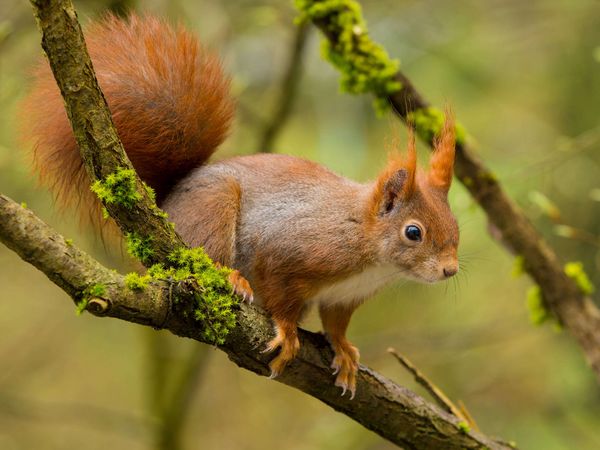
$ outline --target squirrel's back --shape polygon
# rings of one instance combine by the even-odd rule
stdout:
[[[100,86],[104,93],[120,138],[129,157],[141,178],[156,191],[158,201],[163,200],[174,184],[191,170],[205,162],[227,135],[234,114],[234,103],[229,94],[229,77],[224,76],[219,59],[205,50],[193,35],[180,27],[175,29],[157,18],[132,15],[126,19],[108,15],[86,28],[86,42]],[[32,156],[42,184],[50,187],[61,206],[70,206],[76,201],[81,211],[91,211],[92,222],[98,222],[99,204],[89,189],[89,181],[84,169],[59,90],[48,66],[45,61],[36,69],[34,87],[22,106],[23,139],[33,147]]]

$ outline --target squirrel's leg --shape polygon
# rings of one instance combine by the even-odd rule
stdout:
[[[190,246],[202,246],[207,253],[218,266],[224,265],[231,266],[235,259],[235,248],[237,228],[241,199],[241,188],[237,180],[231,176],[213,180],[202,185],[202,189],[192,189],[183,191],[186,196],[184,200],[181,194],[177,193],[166,200],[163,206],[176,225],[176,230]],[[233,270],[228,278],[234,292],[248,302],[252,302],[254,295],[249,283],[238,270]]]
[[[295,358],[300,346],[298,335],[297,326],[303,311],[303,306],[301,302],[288,304],[288,308],[282,312],[276,311],[272,311],[272,318],[275,324],[276,336],[268,343],[264,352],[269,353],[279,348],[281,349],[279,353],[270,363],[271,374],[270,378],[274,378],[281,374],[288,363]]]
[[[334,375],[337,374],[335,385],[343,389],[342,396],[346,391],[350,391],[350,399],[354,398],[356,387],[356,373],[358,369],[359,355],[359,351],[346,339],[345,334],[352,314],[358,305],[331,305],[321,304],[319,310],[324,330],[333,348],[335,354],[331,366],[334,370]]]

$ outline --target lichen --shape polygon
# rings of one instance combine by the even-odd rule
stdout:
[[[137,191],[136,184],[136,172],[132,169],[124,168],[120,168],[109,175],[103,180],[97,180],[92,184],[91,189],[104,204],[118,204],[130,209],[140,200],[142,199],[142,195]]]
[[[434,107],[427,107],[414,110],[408,113],[407,117],[407,121],[413,125],[418,136],[426,142],[433,142],[435,138],[439,135],[443,128],[445,120],[445,116],[444,112]],[[461,124],[457,123],[455,125],[455,137],[457,145],[464,145],[466,138],[466,132],[464,128]]]
[[[566,275],[574,280],[579,288],[584,294],[589,295],[594,292],[595,288],[585,271],[582,262],[577,261],[575,262],[570,262],[565,265],[564,268]]]
[[[147,263],[153,255],[154,251],[152,245],[153,240],[152,236],[142,236],[136,232],[125,233],[125,238],[128,252],[131,256],[138,259],[143,263]]]
[[[403,85],[395,78],[399,68],[399,61],[391,59],[383,47],[371,40],[364,20],[362,16],[360,5],[355,0],[326,0],[317,2],[313,0],[296,0],[295,4],[300,13],[300,21],[308,20],[317,21],[325,19],[327,23],[326,33],[334,37],[334,41],[324,38],[321,49],[323,57],[341,71],[340,87],[342,91],[354,94],[372,93],[375,97],[374,104],[377,114],[383,114],[389,107],[387,96],[400,90]]]

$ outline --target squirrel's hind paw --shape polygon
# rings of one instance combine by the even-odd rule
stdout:
[[[357,348],[346,342],[343,344],[334,345],[335,355],[330,368],[334,369],[333,375],[337,375],[335,382],[335,386],[342,388],[342,396],[344,396],[347,391],[350,393],[350,401],[354,398],[356,390],[356,374],[358,370],[359,353]]]
[[[270,353],[274,351],[278,348],[281,348],[280,353],[268,364],[271,370],[271,374],[269,378],[273,379],[280,375],[283,371],[288,363],[293,360],[298,352],[300,345],[298,338],[296,334],[290,335],[284,334],[279,327],[276,327],[277,335],[270,341],[268,343],[263,353]]]

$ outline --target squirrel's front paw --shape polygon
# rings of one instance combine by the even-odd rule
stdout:
[[[354,398],[356,390],[356,374],[358,370],[359,350],[347,341],[345,340],[341,342],[333,344],[335,355],[330,368],[334,369],[334,375],[337,374],[335,382],[335,386],[342,388],[342,396],[348,391],[350,394],[350,401]]]
[[[232,292],[241,297],[244,301],[248,303],[252,303],[254,299],[253,291],[249,283],[241,274],[238,270],[234,270],[228,275],[228,280],[232,286]]]
[[[288,363],[295,358],[300,346],[300,344],[296,333],[288,334],[283,333],[279,327],[276,326],[277,334],[267,345],[263,353],[270,353],[279,348],[281,348],[280,352],[269,364],[271,371],[270,379],[273,379],[281,374]]]

